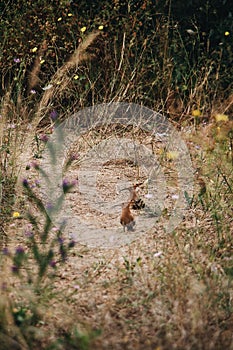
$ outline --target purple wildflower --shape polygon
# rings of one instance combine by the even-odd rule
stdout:
[[[74,181],[70,182],[66,179],[64,179],[62,183],[63,191],[66,193],[67,192],[79,182],[76,180],[72,180]]]
[[[40,187],[40,182],[37,178],[37,180],[35,180],[35,185],[38,187]]]
[[[53,268],[57,267],[56,266],[56,261],[52,260],[49,262],[49,265]]]
[[[16,249],[15,253],[18,255],[20,255],[24,254],[24,248],[22,246],[18,246]]]
[[[39,180],[35,180],[35,183],[31,185],[31,188],[40,187],[40,181]]]
[[[24,187],[29,188],[29,184],[27,179],[23,179],[22,183]]]
[[[32,94],[36,94],[36,90],[35,89],[31,89],[30,92]]]
[[[77,185],[78,184],[78,180],[72,180],[71,184],[72,186],[73,187]]]
[[[70,184],[68,180],[66,179],[64,179],[62,183],[62,185],[64,192],[68,191],[70,187]]]
[[[50,117],[52,120],[53,121],[55,121],[57,118],[58,114],[56,110],[53,110],[52,112],[51,110]]]
[[[64,243],[64,239],[62,237],[58,237],[58,241],[61,245],[62,244]]]
[[[41,134],[43,135],[39,135],[41,136],[39,137],[41,141],[46,142],[50,139],[49,138],[46,134]]]
[[[32,230],[28,229],[25,231],[25,236],[29,238],[33,237],[34,234],[33,234]]]
[[[12,60],[16,63],[20,63],[21,60],[19,58],[15,58]]]
[[[54,207],[52,203],[48,203],[46,206],[46,210],[50,212],[52,211]]]
[[[11,269],[13,273],[18,273],[19,271],[19,267],[15,265],[12,265]]]

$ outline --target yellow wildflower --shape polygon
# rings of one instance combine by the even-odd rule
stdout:
[[[227,122],[229,120],[228,116],[224,114],[216,114],[215,117],[216,122],[222,122],[220,121]]]
[[[75,75],[74,78],[76,80],[80,77],[77,75]]]
[[[12,218],[19,218],[20,217],[20,213],[15,211],[15,213],[14,211],[12,216],[14,217]]]
[[[201,111],[198,109],[196,109],[192,111],[192,116],[197,117],[199,117],[201,115]]]
[[[46,61],[43,59],[42,59],[40,60],[40,64],[42,64]]]
[[[31,53],[32,51],[33,53],[37,51],[39,49],[37,47],[33,47],[35,48],[31,49]]]
[[[164,155],[165,151],[166,150],[162,147],[163,148],[159,148],[158,153],[160,155]]]
[[[72,13],[68,13],[68,16],[71,17],[72,15]]]
[[[63,20],[62,19],[62,17],[60,17],[56,20],[59,21]]]
[[[230,32],[229,31],[225,31],[224,35],[227,36],[231,35],[230,34]]]
[[[85,32],[87,28],[86,27],[87,26],[82,27],[80,30],[83,34]]]
[[[166,153],[166,156],[168,160],[174,160],[178,158],[179,156],[179,152],[175,151],[170,151]]]
[[[103,30],[104,26],[102,25],[101,24],[98,28],[99,30]]]

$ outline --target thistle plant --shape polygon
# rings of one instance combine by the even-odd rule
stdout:
[[[28,211],[25,216],[28,223],[25,233],[27,240],[27,249],[20,245],[15,250],[13,254],[5,247],[2,253],[12,259],[12,273],[21,277],[27,276],[27,282],[34,285],[35,291],[39,291],[41,286],[48,276],[48,270],[52,268],[56,270],[60,263],[65,263],[68,257],[69,250],[75,246],[75,241],[71,236],[68,240],[64,236],[64,230],[67,222],[64,220],[58,224],[54,224],[54,212],[57,216],[62,209],[66,194],[76,185],[76,181],[71,182],[67,179],[63,179],[60,185],[60,192],[54,200],[54,195],[51,203],[46,203],[42,200],[34,187],[27,178],[23,178],[22,184],[25,194],[33,209]],[[33,162],[26,169],[34,168],[41,176],[44,179],[48,190],[51,183],[49,176],[43,168],[37,162]],[[50,144],[48,147],[51,162],[53,163],[57,161],[56,149]],[[37,274],[28,266],[37,266]],[[36,180],[36,182],[40,187],[40,181]]]

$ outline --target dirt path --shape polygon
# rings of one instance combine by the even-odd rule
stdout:
[[[67,196],[63,207],[68,218],[65,235],[75,237],[76,246],[71,250],[68,261],[57,269],[53,286],[58,294],[56,298],[52,298],[43,310],[44,330],[50,332],[56,329],[55,334],[67,332],[75,323],[84,328],[101,329],[102,334],[95,342],[95,349],[167,349],[175,341],[181,349],[187,341],[187,332],[192,330],[197,338],[201,337],[203,324],[209,321],[201,316],[202,324],[190,324],[190,318],[194,317],[188,300],[200,308],[200,294],[204,287],[192,272],[193,265],[188,262],[191,255],[194,260],[201,258],[193,250],[196,246],[197,242],[185,234],[185,230],[197,227],[197,217],[202,215],[198,209],[187,209],[183,211],[183,216],[175,237],[165,231],[166,224],[170,219],[172,210],[180,192],[177,172],[172,157],[163,156],[166,151],[161,141],[152,143],[147,135],[138,134],[137,139],[140,144],[150,148],[158,158],[163,169],[163,174],[157,171],[159,181],[150,193],[147,186],[142,187],[140,194],[146,205],[146,210],[134,211],[136,219],[136,232],[124,232],[120,223],[121,203],[128,199],[129,193],[124,188],[136,181],[145,182],[148,178],[147,171],[135,165],[132,160],[128,161],[118,157],[102,160],[100,169],[95,163],[96,159],[92,151],[101,139],[107,139],[109,134],[99,135],[93,140],[93,134],[88,134],[73,147],[78,157],[67,170],[65,177],[71,180],[78,179],[78,184]],[[25,231],[26,221],[16,219],[9,228],[8,245],[11,249],[18,245],[25,245]],[[31,205],[25,197],[20,196],[17,200],[15,210],[20,211],[20,204],[25,212]],[[33,168],[25,173],[31,184],[37,180],[37,174]],[[169,339],[169,322],[174,328]],[[41,187],[35,187],[35,191],[41,192]],[[130,132],[123,137],[130,139]],[[166,188],[159,189],[165,184]],[[163,347],[164,340],[167,345]],[[74,150],[68,150],[72,154]]]

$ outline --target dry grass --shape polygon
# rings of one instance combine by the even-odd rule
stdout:
[[[55,98],[59,95],[60,96],[66,89],[69,83],[69,79],[68,74],[71,70],[78,67],[82,62],[90,59],[91,58],[90,54],[85,53],[90,45],[91,46],[95,40],[100,34],[100,32],[93,32],[86,37],[84,41],[80,44],[68,61],[59,69],[57,71],[52,78],[49,83],[51,86],[51,88],[45,91],[39,105],[38,111],[37,112],[37,116],[35,120],[35,124],[38,125],[50,101]]]
[[[39,74],[41,70],[41,58],[47,49],[47,44],[46,40],[44,40],[41,46],[35,59],[33,67],[29,75],[28,82],[28,92],[30,92],[34,87],[38,85],[40,81]]]
[[[202,167],[202,175],[207,183],[207,194],[202,197],[202,203],[198,198],[201,189],[197,183],[196,187],[194,203],[187,213],[185,219],[171,236],[164,232],[163,225],[167,218],[165,213],[156,226],[133,242],[117,249],[96,249],[78,245],[74,248],[67,264],[59,267],[53,282],[54,289],[50,290],[48,283],[40,297],[41,323],[37,341],[44,347],[48,340],[52,341],[64,334],[70,333],[75,323],[84,334],[101,328],[101,335],[92,340],[89,334],[90,349],[185,349],[233,349],[232,332],[233,321],[232,314],[232,282],[225,270],[227,266],[231,266],[233,248],[231,234],[233,227],[232,221],[226,212],[225,228],[221,228],[221,238],[212,214],[214,209],[213,187],[207,181],[207,167]],[[15,237],[19,237],[17,243],[25,245],[23,234],[24,226],[22,221],[15,221],[9,230],[9,246],[15,246],[16,242]],[[198,167],[200,161],[199,152],[196,148],[196,143],[191,140],[190,149]],[[87,151],[91,144],[95,143],[94,133],[89,133],[86,137],[86,146],[82,142],[82,147]],[[15,297],[23,300],[24,287],[19,285],[18,293],[13,293]],[[103,172],[101,179],[109,183],[111,177],[117,174],[106,173],[106,179]],[[135,175],[133,169],[129,169],[127,164],[121,163],[119,166],[133,174],[132,181]],[[210,182],[214,181],[215,175],[208,172]],[[106,187],[106,199],[111,189]],[[72,200],[74,193],[67,198]],[[197,137],[195,129],[191,132]],[[169,164],[166,170],[169,176]],[[226,190],[226,185],[220,191]],[[27,331],[24,336],[28,339]],[[97,139],[101,138],[97,133]]]
[[[126,244],[116,249],[89,248],[80,244],[75,246],[66,265],[59,265],[55,273],[50,270],[39,293],[35,294],[31,285],[12,276],[4,259],[0,261],[5,268],[1,275],[1,282],[7,282],[7,288],[1,288],[1,296],[11,301],[14,306],[24,305],[33,313],[35,309],[39,311],[37,322],[32,324],[26,322],[24,327],[17,327],[18,337],[12,319],[13,309],[0,305],[0,340],[3,335],[7,335],[9,341],[17,340],[16,348],[23,349],[39,347],[43,349],[58,338],[66,339],[65,345],[56,343],[53,349],[89,349],[83,342],[87,338],[90,343],[90,349],[144,349],[149,350],[192,349],[233,349],[232,282],[232,234],[233,230],[232,215],[232,125],[230,120],[225,126],[214,123],[209,124],[210,133],[203,125],[187,126],[183,133],[189,147],[194,165],[199,171],[194,197],[182,223],[172,234],[168,235],[164,229],[172,202],[168,200],[158,223],[146,233],[142,234],[131,244]],[[9,92],[2,103],[1,146],[5,146],[4,137],[9,137],[10,158],[7,152],[0,155],[4,177],[17,176],[20,182],[19,171],[25,168],[25,164],[34,159],[34,147],[39,147],[34,138],[38,125],[44,117],[51,106],[54,98],[58,98],[67,89],[69,82],[69,72],[89,57],[86,51],[97,37],[99,33],[91,33],[79,47],[69,61],[56,72],[49,83],[52,87],[45,91],[38,105],[29,130],[20,115],[30,114],[20,97],[15,105],[12,101]],[[122,131],[112,127],[101,130],[92,130],[79,140],[79,151],[81,155],[112,134],[118,137],[127,137],[131,134],[133,140],[146,145],[159,157],[161,151],[151,140],[148,135],[128,129]],[[114,188],[116,181],[109,181],[126,174],[130,181],[138,180],[138,171],[130,164],[113,162],[104,165],[104,170],[99,175],[97,186],[106,200],[115,192]],[[26,220],[10,220],[5,229],[7,247],[14,250],[17,245],[24,245],[30,252],[30,245],[24,235]],[[161,157],[160,161],[165,170],[165,175],[170,186],[177,186],[177,180],[172,162]],[[32,205],[16,186],[17,199],[9,209],[24,212]],[[179,115],[184,103],[171,93],[171,99],[167,102],[175,116]],[[77,202],[78,193],[73,192],[67,197],[81,214],[88,211],[85,203]],[[127,85],[118,90],[117,100],[126,96],[137,71],[133,70]],[[38,82],[39,64],[36,60],[31,76],[30,87]],[[120,59],[117,66],[119,72],[122,68],[124,75],[125,42],[123,41]],[[192,92],[192,101],[200,101],[199,97],[205,80]],[[8,129],[7,135],[5,127],[9,120],[9,114],[17,125],[16,129]],[[232,99],[230,96],[220,111],[224,113],[232,108]],[[102,333],[98,338],[92,339],[91,331],[100,329]],[[74,164],[69,173],[75,177],[79,164]],[[78,337],[74,330],[75,325],[83,331]],[[219,128],[223,131],[219,140],[217,133]],[[87,214],[93,220],[94,215],[90,210]],[[35,180],[35,174],[30,174],[31,178]],[[36,267],[29,265],[32,272]],[[192,111],[189,105],[186,111]]]
[[[24,100],[20,92],[15,103],[12,98],[12,91],[10,90],[6,93],[2,100],[0,113],[1,117],[0,132],[0,145],[3,152],[1,152],[1,162],[4,176],[13,177],[18,177],[17,190],[20,191],[20,187],[19,183],[22,179],[21,172],[25,167],[27,163],[32,156],[32,147],[39,123],[45,118],[47,112],[50,108],[50,101],[58,96],[57,95],[61,96],[66,89],[69,82],[68,74],[72,69],[76,69],[82,62],[91,58],[91,55],[85,52],[91,44],[92,45],[96,38],[99,36],[100,32],[93,32],[88,35],[78,47],[70,58],[54,75],[48,84],[51,87],[43,93],[40,101],[32,113],[31,105],[28,106],[28,99]],[[43,53],[46,49],[46,42],[44,42],[38,52],[32,70],[29,75],[28,90],[31,90],[40,80],[39,75],[41,67],[40,58]],[[10,167],[9,164],[9,154],[11,155],[10,160]]]

